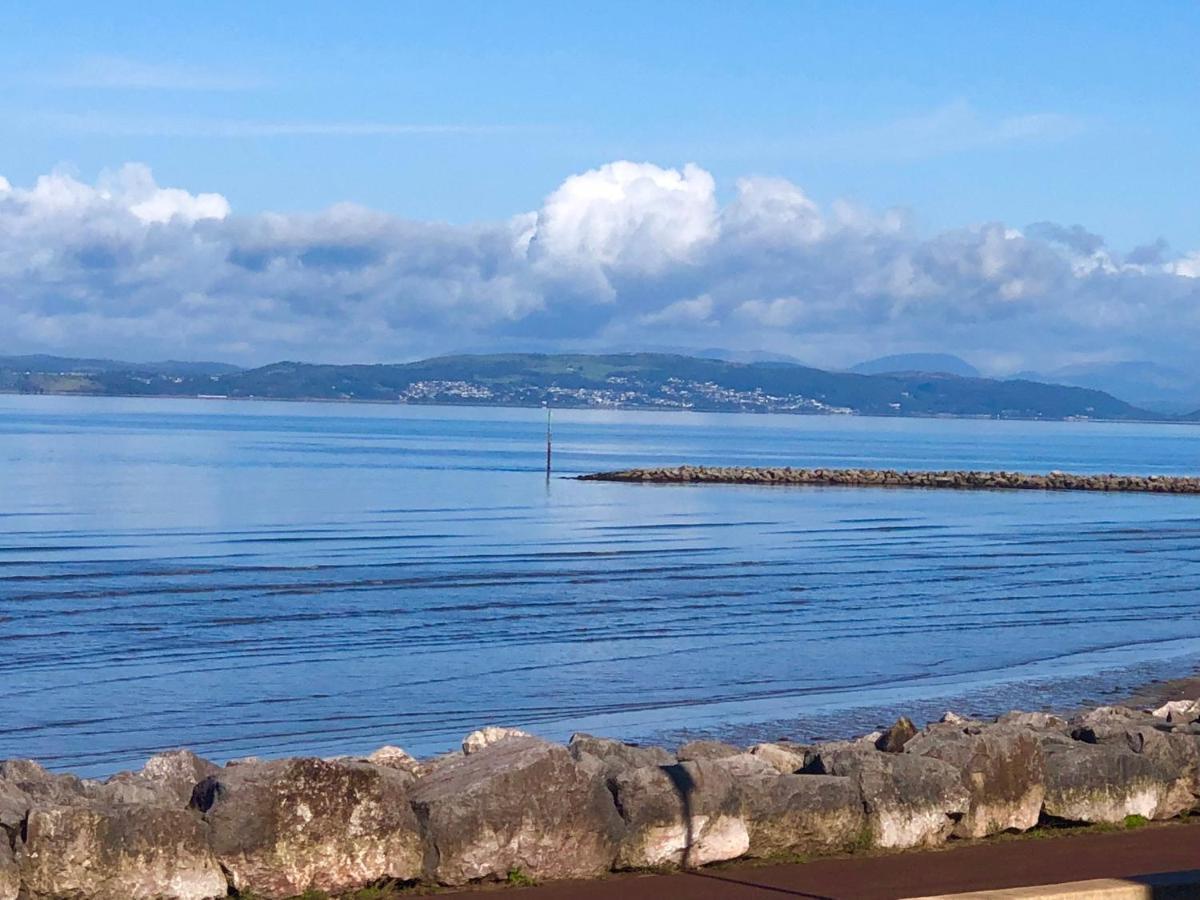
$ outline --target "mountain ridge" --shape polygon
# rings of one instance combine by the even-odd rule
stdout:
[[[980,371],[974,366],[957,356],[946,353],[908,353],[885,356],[861,362],[846,370],[853,373],[870,375],[910,373],[916,372],[946,374],[972,378],[982,377]]]
[[[434,404],[652,409],[900,416],[942,416],[1049,419],[1169,420],[1096,390],[1021,380],[1004,380],[920,372],[875,375],[830,371],[788,362],[736,362],[678,354],[650,353],[591,354],[573,353],[506,353],[502,354],[456,354],[397,364],[323,364],[284,360],[255,368],[213,372],[153,371],[152,364],[118,364],[88,372],[79,364],[93,361],[54,358],[62,371],[34,372],[5,367],[10,357],[0,357],[0,389],[10,392],[189,397],[205,396],[289,400],[347,400]]]

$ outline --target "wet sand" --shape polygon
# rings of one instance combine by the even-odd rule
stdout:
[[[1200,668],[1195,674],[1177,679],[1151,682],[1137,689],[1118,704],[1139,708],[1157,708],[1171,700],[1191,700],[1200,698]]]

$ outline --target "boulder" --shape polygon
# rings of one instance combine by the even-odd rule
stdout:
[[[866,814],[862,797],[852,778],[821,775],[773,775],[768,778],[749,779],[741,785],[743,818],[747,824],[749,836],[747,855],[758,858],[829,853],[852,849],[865,836]]]
[[[227,896],[227,881],[209,845],[207,829],[200,817],[189,810],[152,806],[86,804],[66,806],[37,806],[29,812],[23,841],[17,844],[17,859],[23,886],[22,896],[32,900],[203,900]]]
[[[760,758],[772,766],[781,774],[794,774],[799,772],[807,766],[810,760],[810,748],[803,745],[784,742],[758,744],[750,748],[750,753]]]
[[[16,900],[20,887],[20,877],[15,858],[7,841],[0,834],[0,900]]]
[[[897,753],[902,752],[907,742],[911,740],[918,732],[917,728],[909,718],[901,716],[894,724],[885,730],[874,742],[877,749],[884,752]]]
[[[205,778],[220,771],[219,767],[187,750],[174,750],[155,755],[149,759],[141,771],[136,773],[119,773],[101,784],[88,789],[89,796],[111,803],[154,804],[183,808],[188,806],[195,786]]]
[[[610,783],[626,829],[615,864],[620,869],[651,868],[666,865],[697,866],[737,858],[750,849],[749,829],[742,815],[742,798],[730,769],[723,759],[699,759],[663,766],[648,766],[619,772]]]
[[[533,736],[519,729],[495,726],[488,726],[471,733],[462,741],[462,750],[464,754],[469,755],[499,742],[514,738],[524,738]]]
[[[1074,717],[1069,721],[1067,731],[1073,736],[1078,732],[1087,728],[1111,729],[1134,724],[1146,725],[1151,727],[1164,724],[1148,712],[1121,706],[1105,706],[1092,709]]]
[[[1172,724],[1193,722],[1200,718],[1200,699],[1194,700],[1179,700],[1169,701],[1153,711],[1153,715],[1165,719]]]
[[[937,845],[946,840],[969,807],[970,798],[957,769],[939,759],[905,753],[885,753],[874,750],[856,748],[825,751],[818,754],[809,768],[811,773],[852,777],[865,803],[867,819],[866,832],[872,846],[884,848],[902,848]]]
[[[94,782],[86,782],[73,775],[51,773],[39,764],[31,760],[0,760],[0,783],[5,783],[23,794],[31,801],[49,805],[68,805],[85,802],[88,798],[88,792],[96,787]]]
[[[585,734],[577,733],[570,738],[569,750],[577,760],[583,761],[588,757],[599,761],[601,770],[607,778],[620,771],[644,766],[669,765],[677,761],[669,751],[659,747],[633,745],[610,739],[600,738]]]
[[[876,744],[883,736],[883,732],[877,731],[849,740],[838,740],[816,743],[806,748],[807,765],[811,766],[815,758],[823,754],[827,755],[836,751],[863,752],[878,752]]]
[[[906,744],[905,753],[942,760],[958,770],[969,796],[968,810],[955,825],[952,833],[955,837],[978,838],[1005,831],[1024,831],[1038,824],[1045,792],[1045,770],[1041,745],[1028,730],[1002,726],[976,728],[947,725],[932,726]]]
[[[400,747],[390,745],[386,745],[370,753],[365,759],[371,764],[404,772],[415,776],[420,774],[422,770],[421,763]]]
[[[622,832],[622,822],[602,776],[582,766],[566,748],[531,737],[512,737],[446,764],[416,782],[410,798],[427,840],[424,868],[426,878],[452,886],[482,879],[503,879],[514,869],[536,879],[581,878],[596,876],[610,870]]]
[[[6,781],[0,781],[0,842],[5,838],[5,832],[10,839],[16,836],[20,829],[32,801],[28,794],[16,785]]]
[[[432,757],[425,758],[418,760],[417,777],[424,777],[437,771],[444,766],[462,760],[466,755],[460,750],[455,750]]]
[[[727,773],[730,777],[734,779],[737,786],[752,783],[763,778],[776,779],[779,774],[775,767],[767,760],[760,756],[743,751],[737,754],[708,760],[696,760],[695,762],[710,762]]]
[[[197,784],[191,804],[202,812],[211,829],[212,847],[236,890],[264,898],[292,897],[310,890],[333,893],[351,890],[381,879],[411,880],[421,876],[423,847],[419,826],[409,804],[409,787],[414,779],[405,773],[364,763],[298,758],[226,768]]]
[[[707,740],[699,740],[686,743],[679,748],[676,755],[679,762],[704,759],[718,759],[745,753],[744,749],[724,742]]]
[[[1193,734],[1160,728],[1159,720],[1148,716],[1144,719],[1093,719],[1091,724],[1078,726],[1072,734],[1076,739],[1088,743],[1127,749],[1154,762],[1164,775],[1173,779],[1172,793],[1160,811],[1160,817],[1168,817],[1193,808],[1200,794],[1200,738]]]
[[[1179,813],[1179,794],[1176,775],[1165,772],[1152,760],[1125,747],[1076,741],[1069,744],[1043,744],[1046,775],[1046,791],[1043,807],[1047,815],[1072,822],[1095,823],[1121,823],[1129,815],[1139,815],[1148,819],[1173,817]]]
[[[1043,712],[1030,712],[1012,711],[999,716],[996,721],[999,724],[1027,728],[1037,731],[1059,732],[1065,735],[1068,730],[1068,722],[1060,716]]]
[[[612,782],[617,802],[628,828],[617,862],[619,868],[643,868],[667,865],[698,866],[748,855],[761,858],[836,851],[855,845],[862,837],[865,821],[863,800],[851,778],[810,775],[780,775],[776,766],[762,754],[743,753],[716,758],[691,760],[669,766],[649,766],[621,772]]]

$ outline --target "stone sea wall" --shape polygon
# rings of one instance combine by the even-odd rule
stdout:
[[[847,486],[977,490],[1037,490],[1200,494],[1200,477],[1052,473],[1032,474],[1015,472],[954,470],[938,471],[910,471],[869,469],[726,467],[679,466],[672,468],[632,469],[579,476],[579,480],[643,483],[700,483],[815,486]]]
[[[509,729],[489,728],[468,736],[461,752],[421,761],[392,746],[362,757],[241,760],[219,767],[183,749],[156,755],[140,770],[97,782],[49,772],[30,760],[0,761],[0,900],[135,900],[139,898],[290,897],[316,891],[335,896],[367,886],[412,883],[459,885],[481,880],[587,878],[617,870],[693,866],[740,858],[791,858],[873,848],[910,848],[1026,830],[1047,822],[1100,823],[1170,819],[1200,808],[1200,701],[1174,701],[1152,712],[1120,707],[1099,707],[1069,721],[1044,713],[1012,713],[984,722],[949,714],[921,730],[903,717],[886,731],[854,740],[811,745],[782,741],[745,748],[703,740],[672,750],[577,734],[564,746]]]

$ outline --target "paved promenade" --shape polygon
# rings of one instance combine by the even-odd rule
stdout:
[[[725,867],[685,874],[617,876],[600,881],[558,883],[501,892],[506,896],[531,900],[783,900],[790,897],[806,900],[894,900],[940,894],[1108,878],[1132,878],[1160,873],[1200,870],[1200,822],[1152,826],[1130,831],[1005,840],[949,847],[932,851],[824,859],[801,864]],[[439,896],[478,899],[481,891],[466,891]]]

